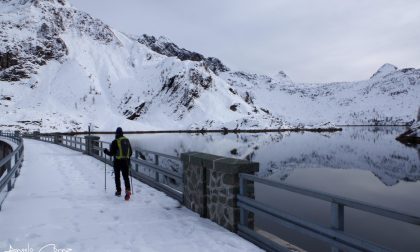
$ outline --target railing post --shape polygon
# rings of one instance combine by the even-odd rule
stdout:
[[[342,204],[338,204],[333,202],[331,204],[331,228],[335,229],[336,230],[343,231],[344,229],[344,207]]]
[[[248,211],[242,208],[240,210],[240,224],[244,226],[247,226],[248,214],[249,214]],[[245,196],[246,194],[245,180],[244,178],[240,178],[240,193],[238,193],[242,196]]]
[[[183,163],[183,181],[184,187],[183,200],[186,207],[198,213],[203,217],[208,218],[229,230],[235,232],[237,231],[237,226],[240,222],[240,211],[237,205],[237,196],[240,191],[239,173],[248,173],[252,174],[259,170],[259,163],[253,163],[248,161],[218,156],[202,153],[192,153],[185,153],[181,154],[181,159]]]
[[[84,154],[90,155],[91,156],[95,154],[95,155],[99,155],[99,151],[93,149],[94,146],[99,147],[99,143],[100,137],[98,136],[94,136],[88,135],[90,136],[85,136],[85,140],[86,146]]]
[[[331,219],[330,218],[331,224],[331,228],[335,230],[342,231],[344,231],[344,205],[333,202],[331,204],[331,211],[330,215]],[[331,250],[333,252],[338,252],[343,251],[338,248],[334,247],[332,247]]]
[[[254,198],[255,194],[254,182],[252,181],[247,180],[240,176],[240,188],[239,188],[241,196]],[[254,227],[254,213],[247,210],[243,208],[240,208],[240,224],[251,229],[255,228]]]
[[[159,157],[156,153],[155,156],[155,165],[159,166]],[[157,171],[155,171],[155,178],[156,182],[159,182],[159,172]]]
[[[11,158],[5,165],[8,175],[11,171]],[[7,191],[11,191],[13,189],[12,185],[12,181],[11,178],[8,182],[7,189]]]
[[[135,157],[137,160],[140,156],[139,151],[136,150],[135,153]],[[135,171],[138,172],[139,172],[139,165],[136,161],[135,166]]]
[[[16,130],[18,131],[14,131],[14,136],[16,137],[20,137],[20,131]]]

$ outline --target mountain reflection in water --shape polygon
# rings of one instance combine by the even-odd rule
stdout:
[[[162,134],[140,135],[128,135],[132,140],[134,146],[167,154],[177,156],[184,152],[196,151],[231,157],[251,160],[260,163],[260,169],[259,176],[268,177],[286,182],[289,176],[297,170],[322,168],[322,173],[329,169],[346,169],[350,174],[354,169],[370,171],[387,186],[395,185],[401,181],[414,182],[420,180],[420,147],[411,148],[396,141],[395,137],[404,131],[405,127],[346,127],[342,132],[328,133],[286,133],[230,134],[226,135],[218,134],[195,135],[189,134]],[[112,136],[103,135],[102,139],[111,140]]]

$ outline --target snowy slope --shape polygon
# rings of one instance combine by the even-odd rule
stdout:
[[[353,82],[318,84],[300,84],[292,83],[286,75],[280,75],[282,79],[239,72],[227,72],[222,74],[224,79],[231,84],[234,91],[240,93],[242,97],[249,97],[249,102],[259,108],[264,108],[276,116],[283,116],[284,120],[305,125],[310,124],[320,124],[329,122],[340,125],[400,125],[413,122],[415,114],[420,103],[420,69],[399,69],[389,64],[384,64],[369,80]]]
[[[223,127],[232,128],[285,128],[299,126],[334,124],[368,124],[383,123],[390,124],[410,122],[414,108],[418,107],[420,92],[420,71],[413,69],[396,70],[391,66],[385,67],[369,80],[352,83],[310,84],[295,84],[283,71],[272,77],[232,71],[219,60],[180,48],[165,38],[156,38],[147,35],[137,36],[123,34],[87,14],[74,8],[65,0],[0,0],[0,112],[0,129],[16,128],[24,130],[61,131],[84,130],[91,122],[97,130],[111,130],[120,124],[127,130],[162,129],[219,129]]]

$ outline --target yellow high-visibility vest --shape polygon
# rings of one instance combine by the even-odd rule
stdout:
[[[130,149],[129,149],[127,144],[127,149],[125,154],[121,142],[124,140],[129,140],[125,137],[121,137],[117,139],[118,152],[116,156],[116,159],[129,159],[130,157]]]

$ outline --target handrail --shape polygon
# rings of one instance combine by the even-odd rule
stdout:
[[[165,175],[170,176],[172,176],[176,178],[182,179],[182,174],[180,174],[176,172],[166,169],[163,168],[157,165],[144,161],[140,159],[132,158],[131,160],[132,162],[141,164],[153,169],[154,169],[160,172]]]
[[[409,214],[401,213],[391,209],[389,209],[360,201],[318,191],[296,186],[290,185],[269,180],[257,177],[252,175],[246,174],[240,174],[240,179],[250,180],[255,182],[285,190],[318,199],[326,201],[333,203],[340,204],[351,208],[360,210],[366,212],[368,212],[385,217],[409,223],[416,225],[420,225],[420,217],[414,216]]]
[[[364,202],[343,197],[306,188],[290,185],[273,181],[248,174],[239,174],[240,184],[240,193],[238,196],[238,206],[240,209],[240,224],[238,228],[240,234],[252,239],[264,247],[265,246],[269,249],[278,250],[255,232],[247,227],[248,223],[248,214],[251,212],[265,214],[274,217],[276,221],[283,225],[311,236],[328,243],[335,248],[342,249],[376,251],[391,251],[374,243],[363,240],[344,233],[344,207],[347,207],[384,217],[415,225],[420,226],[420,217],[377,206]],[[247,182],[259,183],[265,185],[285,190],[294,193],[326,201],[331,203],[331,228],[326,228],[309,222],[283,212],[247,196]]]
[[[151,154],[156,155],[170,159],[176,160],[180,161],[181,159],[178,157],[172,156],[165,154],[153,151],[147,150],[141,148],[137,148],[136,150],[143,153],[144,152]]]
[[[22,138],[18,135],[10,133],[6,133],[0,132],[0,137],[4,138],[13,142],[19,145],[10,153],[4,157],[0,161],[0,171],[2,172],[0,181],[0,196],[6,187],[7,191],[1,199],[0,197],[0,211],[2,205],[4,201],[7,196],[7,193],[11,191],[14,187],[15,182],[17,177],[19,176],[21,167],[22,167],[22,163],[24,159],[24,147]]]

